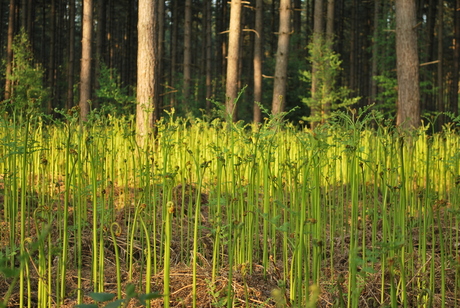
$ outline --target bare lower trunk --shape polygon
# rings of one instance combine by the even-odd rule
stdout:
[[[419,127],[420,123],[420,101],[419,78],[419,62],[417,46],[417,36],[415,31],[416,19],[416,9],[414,0],[396,0],[396,44],[397,66],[398,92],[398,100],[397,125],[406,129],[411,129]]]
[[[237,120],[236,99],[238,94],[238,84],[239,76],[238,71],[240,38],[241,34],[241,13],[242,5],[241,0],[232,0],[231,4],[229,41],[227,65],[226,95],[226,113],[235,123]]]
[[[80,99],[79,103],[80,111],[80,120],[83,122],[87,121],[87,119],[89,112],[89,102],[91,98],[91,57],[92,49],[91,51],[92,31],[92,23],[93,19],[92,14],[93,11],[92,0],[85,0],[83,4],[83,17],[82,40],[82,55],[81,62],[80,85]]]
[[[278,35],[278,45],[276,57],[275,75],[273,96],[272,105],[272,113],[277,114],[284,112],[284,108],[286,99],[287,75],[287,71],[289,50],[290,28],[290,0],[280,0],[280,18]]]

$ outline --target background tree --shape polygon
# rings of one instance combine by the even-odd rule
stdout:
[[[226,95],[225,106],[227,115],[235,122],[237,121],[238,117],[236,101],[239,89],[238,88],[239,74],[238,69],[240,44],[241,28],[241,16],[242,4],[240,0],[232,0],[231,3],[230,19],[229,36],[228,51],[226,83]]]
[[[397,61],[398,93],[397,124],[404,128],[417,128],[420,124],[420,97],[419,74],[419,64],[417,44],[416,25],[416,8],[414,0],[396,0],[396,47]]]
[[[278,45],[276,57],[275,75],[272,106],[272,113],[275,115],[284,111],[285,97],[286,96],[288,59],[289,51],[290,25],[290,0],[280,0],[279,28],[278,35]]]
[[[192,0],[185,0],[185,15],[184,38],[184,58],[183,65],[183,105],[187,111],[190,104],[189,100],[190,92],[191,79],[192,67],[192,20]]]
[[[69,30],[68,55],[67,78],[67,83],[66,108],[68,109],[72,108],[74,103],[74,94],[73,90],[74,80],[75,44],[75,0],[69,0]]]
[[[92,0],[84,0],[83,5],[83,13],[82,36],[82,53],[81,62],[80,85],[80,98],[79,102],[80,112],[80,118],[82,122],[87,121],[89,112],[89,102],[91,99],[91,66],[92,44],[92,37],[93,9]]]
[[[261,109],[258,104],[262,102],[262,94],[263,85],[262,81],[263,63],[263,22],[263,0],[256,0],[255,13],[255,32],[256,32],[254,40],[254,57],[253,61],[254,73],[254,99],[253,122],[257,123],[262,121]]]
[[[319,54],[314,54],[312,58],[311,88],[311,96],[312,100],[311,107],[311,111],[312,127],[316,126],[321,113],[321,109],[319,95],[319,80],[318,76],[319,70],[318,68],[319,64]],[[312,46],[323,46],[324,28],[323,24],[324,20],[323,15],[323,0],[315,0],[314,17],[314,24],[312,42]]]
[[[156,23],[156,17],[157,1],[147,0],[139,0],[138,9],[138,46],[137,69],[137,96],[136,119],[136,129],[141,145],[145,140],[145,138],[152,129],[154,124],[154,109],[158,107],[153,105],[155,93],[156,73],[157,40]]]
[[[12,72],[13,50],[14,29],[15,19],[15,0],[10,0],[9,8],[8,21],[7,45],[6,52],[6,65],[5,95],[4,93],[5,101],[11,97],[11,79],[10,77]]]

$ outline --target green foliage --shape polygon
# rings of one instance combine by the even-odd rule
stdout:
[[[135,290],[135,286],[132,284],[128,284],[126,288],[126,297],[123,299],[119,299],[112,301],[115,297],[115,294],[110,293],[98,292],[100,293],[93,292],[89,294],[93,301],[101,304],[106,303],[103,307],[106,308],[110,308],[127,307],[132,298],[138,301],[140,305],[144,306],[148,305],[146,301],[163,297],[164,296],[156,292],[145,294],[138,294]],[[81,304],[74,306],[80,308],[96,308],[100,305],[94,304]]]
[[[350,98],[350,90],[345,87],[337,87],[336,80],[341,69],[342,60],[340,59],[340,55],[335,52],[332,48],[332,43],[323,37],[319,37],[316,43],[311,42],[308,46],[309,52],[309,60],[316,69],[316,79],[318,87],[318,92],[309,97],[302,96],[302,102],[312,108],[323,111],[309,117],[304,117],[304,120],[318,122],[322,120],[326,120],[330,115],[328,109],[335,110],[339,108],[351,105],[357,102],[361,98]],[[310,84],[313,80],[312,71],[300,71],[300,79],[305,82]]]
[[[15,112],[22,115],[25,112],[41,112],[44,104],[49,98],[49,91],[43,84],[44,70],[40,64],[34,64],[34,61],[31,47],[26,33],[22,30],[14,39],[13,44],[13,60],[12,75],[9,77],[12,83],[12,92],[11,99],[7,102],[9,111]]]
[[[99,89],[96,90],[96,95],[101,106],[101,110],[106,114],[118,115],[119,116],[134,112],[134,106],[135,98],[131,95],[129,95],[128,87],[122,87],[119,82],[120,78],[115,68],[110,68],[102,62],[100,70],[99,83]]]

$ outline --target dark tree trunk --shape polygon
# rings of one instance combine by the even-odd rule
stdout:
[[[444,63],[443,42],[443,6],[444,0],[438,0],[438,25],[437,30],[438,48],[437,52],[438,54],[437,75],[437,85],[438,91],[437,96],[437,111],[441,113],[438,119],[437,125],[439,130],[443,128],[442,127],[445,121],[445,118],[443,112],[445,112],[444,97],[444,82],[443,67]]]
[[[52,111],[55,104],[56,91],[55,80],[56,74],[55,67],[56,59],[55,55],[56,47],[56,1],[52,0],[50,10],[50,43],[49,48],[50,52],[49,54],[48,77],[48,85],[50,89],[51,97],[48,101],[47,106],[47,112],[49,115]]]
[[[5,101],[11,97],[11,76],[12,72],[13,50],[14,29],[15,21],[15,0],[10,0],[9,9],[8,27],[7,34],[7,38],[6,61],[6,70],[5,93]]]
[[[185,5],[185,15],[184,38],[184,51],[183,74],[183,98],[182,103],[185,110],[189,111],[190,105],[189,101],[190,97],[191,74],[192,66],[192,30],[192,0],[186,0]]]
[[[211,102],[210,100],[212,96],[212,19],[211,0],[206,0],[205,4],[206,20],[205,19],[206,29],[205,41],[206,49],[206,73],[205,71],[206,77],[206,111],[209,116],[211,109]]]
[[[253,62],[254,70],[254,104],[253,119],[254,123],[262,122],[262,116],[260,107],[257,103],[262,103],[262,84],[263,52],[263,0],[256,0],[255,15],[255,30],[256,32],[254,40],[254,58]]]
[[[74,84],[75,50],[75,0],[69,0],[69,30],[68,53],[68,60],[67,83],[67,91],[66,108],[69,109],[73,107],[74,101],[73,88]]]
[[[454,115],[458,115],[458,111],[459,85],[458,86],[459,81],[460,65],[459,66],[460,58],[460,0],[456,0],[456,7],[454,15],[455,28],[454,31],[455,40],[454,49],[454,61],[453,65],[452,92],[450,105],[451,111]]]
[[[173,6],[171,10],[172,18],[171,41],[170,58],[171,58],[170,81],[170,86],[172,89],[170,96],[170,106],[175,108],[176,104],[176,96],[175,92],[176,82],[175,76],[176,76],[177,57],[178,27],[178,1],[173,1]]]

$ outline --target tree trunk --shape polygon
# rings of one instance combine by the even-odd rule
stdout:
[[[238,85],[239,75],[238,71],[240,39],[241,33],[241,15],[242,5],[241,0],[232,0],[231,3],[230,19],[229,34],[228,57],[227,62],[226,96],[226,113],[232,121],[236,122],[238,118],[237,111],[236,101],[238,93]]]
[[[334,32],[334,16],[335,0],[328,0],[327,3],[326,29],[326,47],[330,50],[331,54],[333,50]],[[321,116],[323,124],[328,117],[329,117],[332,104],[331,100],[330,95],[334,81],[331,75],[330,78],[326,78],[325,83],[325,88],[326,92],[324,96],[327,98],[321,111],[322,115]]]
[[[55,104],[56,93],[55,80],[56,75],[55,68],[56,59],[55,55],[56,47],[56,1],[52,0],[50,10],[50,43],[49,48],[50,52],[49,54],[48,77],[48,85],[50,89],[51,98],[47,101],[47,112],[49,115],[52,111]]]
[[[177,54],[178,20],[178,1],[173,1],[173,6],[171,10],[172,18],[171,41],[170,57],[171,59],[170,82],[172,89],[170,96],[170,106],[175,108],[176,104],[176,96],[175,92],[176,82],[176,72]]]
[[[458,113],[459,84],[460,62],[460,0],[456,0],[456,9],[454,15],[454,20],[455,24],[454,35],[455,39],[454,42],[454,54],[453,77],[452,82],[453,86],[452,89],[452,93],[450,105],[451,110],[457,117]]]
[[[158,41],[157,59],[155,60],[156,64],[156,75],[155,80],[159,80],[155,84],[156,86],[154,100],[154,104],[157,108],[154,108],[154,124],[160,117],[161,108],[162,104],[161,85],[159,81],[161,76],[163,76],[163,65],[164,43],[164,35],[165,5],[164,1],[160,0],[158,3],[157,25]]]
[[[81,62],[80,85],[80,99],[79,103],[80,111],[80,120],[83,122],[87,121],[87,119],[89,112],[89,102],[91,99],[91,56],[92,52],[91,48],[92,36],[92,26],[93,16],[92,18],[93,9],[92,0],[84,0],[83,5],[83,13],[82,36],[82,55]]]
[[[96,11],[97,15],[96,43],[96,50],[95,73],[95,89],[100,89],[99,79],[101,72],[101,64],[106,62],[103,55],[105,35],[106,33],[106,0],[97,0],[97,7]],[[97,99],[94,103],[96,108],[98,108],[100,103]]]
[[[153,105],[155,93],[156,73],[155,75],[157,56],[157,33],[155,28],[156,6],[156,1],[148,0],[139,0],[138,7],[138,46],[137,69],[137,97],[136,120],[136,130],[138,137],[138,141],[142,147],[146,138],[153,128],[154,122],[154,110],[156,106]]]
[[[378,89],[377,82],[375,78],[378,74],[378,54],[379,52],[377,43],[379,30],[380,10],[380,0],[374,0],[374,11],[373,34],[372,57],[372,66],[371,79],[372,77],[371,84],[371,103],[374,103],[376,100]]]
[[[255,15],[255,28],[256,34],[254,40],[254,57],[253,61],[254,71],[254,100],[256,103],[254,103],[253,119],[254,123],[262,122],[262,116],[260,107],[257,103],[262,103],[262,92],[263,78],[262,74],[263,62],[263,48],[262,44],[263,36],[263,0],[256,0]]]
[[[192,62],[191,64],[192,48],[191,40],[192,32],[192,0],[186,0],[185,5],[185,15],[184,38],[184,59],[183,66],[184,64],[183,76],[184,80],[183,81],[183,106],[185,110],[189,111],[190,105],[189,101],[191,80],[191,70]]]
[[[68,55],[68,59],[67,82],[67,91],[66,108],[69,109],[73,107],[74,101],[73,87],[74,85],[74,73],[75,51],[75,0],[69,0],[69,36]]]
[[[278,44],[276,58],[275,75],[273,95],[272,106],[272,113],[275,115],[285,111],[284,110],[287,82],[287,71],[289,51],[290,27],[290,0],[281,0],[280,3],[279,26],[278,37]]]
[[[438,52],[437,75],[437,85],[438,89],[437,106],[437,111],[441,113],[438,119],[437,125],[439,130],[441,130],[443,125],[445,121],[445,117],[443,113],[445,112],[444,101],[444,85],[443,80],[444,82],[443,69],[444,60],[443,47],[443,6],[444,0],[438,0],[438,25],[437,29],[438,43],[438,47],[437,54]]]
[[[205,38],[206,52],[206,111],[209,116],[211,109],[211,102],[210,100],[212,96],[212,19],[211,0],[206,0],[206,4],[205,8],[206,14],[206,21],[205,19],[206,27],[206,34]]]
[[[416,11],[415,0],[396,0],[396,45],[397,67],[398,91],[397,125],[405,129],[411,129],[419,127],[420,123],[420,101],[419,78],[419,62],[417,45],[416,24]]]
[[[311,127],[314,128],[318,124],[318,120],[320,116],[321,109],[320,102],[318,96],[319,96],[318,71],[318,63],[315,62],[315,57],[314,57],[312,65],[311,96],[313,101],[311,107],[311,115],[310,115],[312,119],[311,123]],[[322,44],[323,34],[324,36],[323,15],[323,0],[315,0],[314,11],[314,17],[313,40],[313,44],[316,45]]]
[[[11,88],[12,90],[11,83],[12,66],[13,56],[13,48],[12,50],[14,35],[15,13],[15,0],[10,0],[9,9],[9,17],[8,22],[7,39],[6,62],[6,71],[5,92],[4,96],[6,100],[11,98]]]

